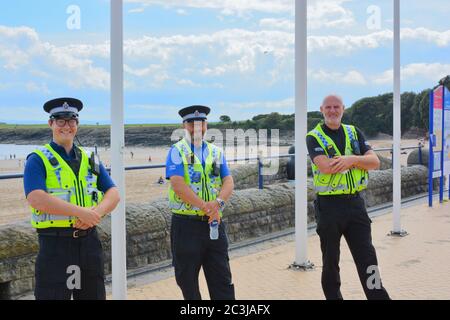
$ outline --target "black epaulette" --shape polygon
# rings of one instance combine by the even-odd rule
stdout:
[[[52,166],[54,167],[58,165],[59,164],[58,160],[54,157],[52,157],[49,161]]]

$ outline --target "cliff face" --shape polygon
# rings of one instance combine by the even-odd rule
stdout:
[[[171,145],[170,138],[174,127],[130,127],[125,129],[125,142],[127,146],[148,146]],[[46,143],[51,139],[51,131],[47,128],[29,128],[23,129],[19,127],[16,129],[10,129],[0,128],[0,143],[5,144],[34,144],[38,145]],[[80,126],[77,135],[82,145],[89,146],[110,146],[110,127],[84,127]]]
[[[174,143],[170,140],[173,132],[177,127],[172,126],[150,127],[146,126],[140,127],[125,127],[125,142],[126,146],[136,146],[140,147],[157,146],[169,146]],[[16,144],[39,145],[47,143],[51,138],[51,132],[49,128],[24,128],[20,126],[16,128],[0,128],[0,144]],[[110,127],[85,127],[81,126],[78,131],[77,135],[82,145],[87,146],[100,146],[98,147],[110,146]],[[289,145],[293,143],[294,135],[293,131],[280,131],[280,145]],[[224,138],[226,135],[225,130],[222,130]]]

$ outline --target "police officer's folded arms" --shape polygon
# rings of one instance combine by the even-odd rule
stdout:
[[[382,285],[378,270],[378,264],[375,249],[372,244],[371,233],[371,222],[366,210],[364,200],[359,193],[367,187],[369,177],[368,170],[378,169],[380,163],[377,156],[366,141],[361,131],[351,125],[340,124],[344,111],[344,107],[341,97],[334,95],[330,95],[325,98],[320,109],[324,117],[324,123],[320,123],[308,133],[306,139],[309,155],[312,161],[313,181],[317,197],[315,201],[317,232],[320,238],[323,262],[322,277],[322,286],[326,299],[342,299],[339,263],[340,253],[340,239],[344,236],[354,259],[362,286],[368,299],[389,299],[388,293]],[[371,281],[374,270],[377,270],[373,284]]]

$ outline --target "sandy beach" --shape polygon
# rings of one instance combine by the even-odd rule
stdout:
[[[159,177],[165,178],[165,168],[153,169],[129,171],[126,172],[126,201],[130,203],[141,203],[150,201],[157,198],[165,197],[167,192],[168,184],[157,184]],[[23,179],[11,179],[9,180],[0,180],[1,203],[0,210],[0,225],[19,220],[27,219],[30,215],[28,206],[23,191]],[[157,147],[145,148],[127,147],[124,151],[125,166],[137,165],[158,164],[165,164],[169,147]],[[0,174],[13,173],[23,173],[24,159],[17,159],[11,160],[0,160]],[[372,148],[390,148],[393,142],[389,140],[371,140]],[[110,166],[110,150],[103,148],[98,149],[102,161],[106,166]],[[239,148],[239,155],[234,148],[226,151],[227,159],[245,156],[244,150]],[[419,139],[409,139],[407,140],[402,140],[402,146],[418,146]],[[285,146],[279,146],[279,152],[273,151],[273,154],[287,154],[289,147]],[[407,155],[412,150],[408,150],[406,154],[401,154],[401,161],[402,165],[406,165]],[[383,155],[390,158],[391,156],[389,151],[380,153]],[[256,154],[256,149],[247,149],[249,153]],[[236,164],[230,163],[230,168]],[[151,162],[148,161],[151,155]],[[133,151],[133,157],[130,155]]]

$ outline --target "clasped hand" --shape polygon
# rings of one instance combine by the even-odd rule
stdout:
[[[219,224],[220,222],[220,215],[219,211],[220,207],[218,202],[216,200],[212,200],[214,201],[205,202],[201,209],[202,209],[209,218],[208,223],[210,223],[214,220],[217,220]]]
[[[353,167],[354,165],[354,157],[352,156],[335,156],[330,162],[331,173],[333,174],[337,173],[341,173]]]

